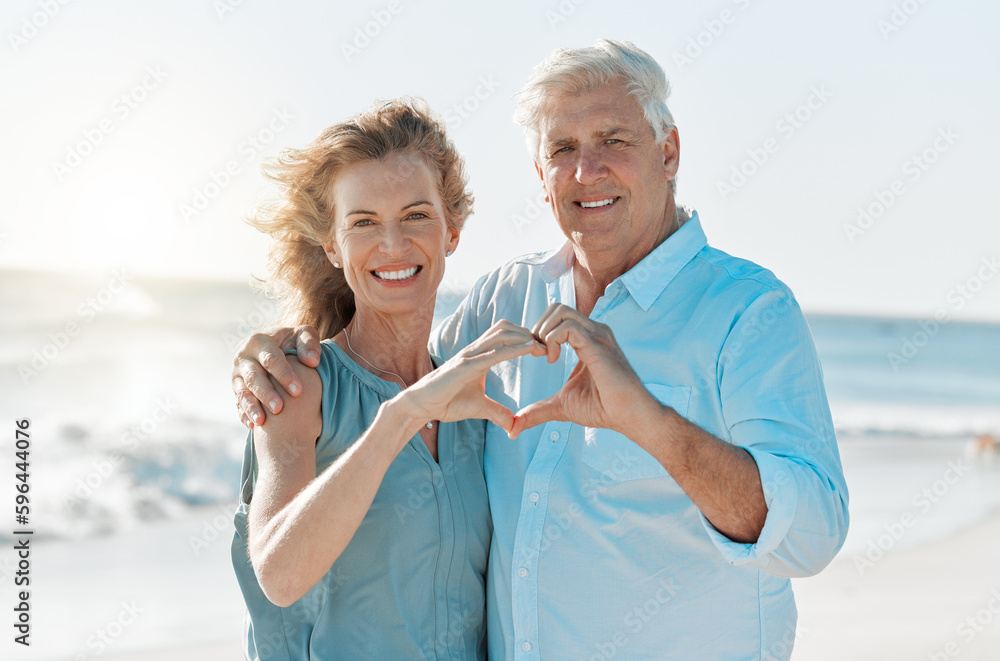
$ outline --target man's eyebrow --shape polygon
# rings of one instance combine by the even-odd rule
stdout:
[[[594,136],[601,139],[605,139],[623,135],[629,136],[635,134],[632,130],[622,127],[615,127],[607,130],[595,132]]]
[[[609,129],[594,132],[593,136],[598,139],[607,139],[618,136],[635,137],[635,132],[630,129],[623,127],[614,127]],[[567,137],[556,139],[544,139],[542,143],[546,149],[557,149],[575,144],[577,140]]]
[[[571,138],[565,137],[567,138],[551,139],[544,139],[543,144],[547,149],[560,148],[574,144],[575,140]]]

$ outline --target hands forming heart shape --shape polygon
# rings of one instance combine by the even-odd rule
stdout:
[[[530,330],[504,320],[499,321],[478,339],[409,390],[429,418],[450,421],[468,418],[484,418],[500,426],[513,438],[526,429],[554,420],[569,421],[583,426],[613,429],[622,432],[628,420],[627,411],[647,392],[616,341],[610,327],[594,321],[565,305],[552,303]],[[562,388],[553,396],[528,405],[515,414],[485,394],[485,379],[492,365],[524,355],[546,356],[550,364],[558,359],[562,343],[569,343],[580,360]]]

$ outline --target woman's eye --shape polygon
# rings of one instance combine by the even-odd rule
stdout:
[[[353,227],[365,226],[373,224],[371,223],[373,222],[369,219],[361,219],[356,221],[353,225]]]
[[[408,218],[406,219],[424,219],[428,217],[424,212],[415,212],[406,217]]]

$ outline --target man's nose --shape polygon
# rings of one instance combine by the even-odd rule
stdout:
[[[593,150],[583,148],[579,150],[579,159],[577,165],[575,177],[580,184],[586,185],[590,185],[595,183],[607,176],[607,169],[603,161],[597,153]]]

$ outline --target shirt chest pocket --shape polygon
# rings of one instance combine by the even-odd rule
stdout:
[[[615,431],[588,427],[584,429],[585,441],[582,454],[583,462],[614,481],[626,481],[667,476],[667,472],[659,462],[641,447],[625,436]],[[644,383],[647,390],[663,404],[671,407],[679,414],[686,417],[691,393],[690,386],[670,386],[658,384]]]

